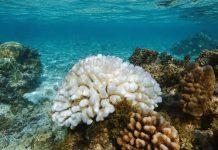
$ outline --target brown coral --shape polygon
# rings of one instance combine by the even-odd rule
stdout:
[[[210,104],[214,90],[215,82],[215,77],[214,72],[212,67],[210,66],[200,67],[197,63],[189,66],[183,73],[181,77],[180,90],[180,101],[182,102],[183,106],[183,111],[196,117],[200,117],[204,114],[203,113],[207,111],[208,107]]]
[[[152,150],[150,149],[159,150],[176,150],[180,149],[179,143],[179,139],[177,130],[173,127],[166,121],[165,121],[163,117],[161,116],[156,112],[152,111],[150,112],[138,111],[137,113],[133,113],[131,114],[129,123],[126,128],[122,131],[120,132],[121,136],[121,137],[117,138],[117,142],[119,146],[120,145],[123,150],[128,149],[143,149]]]
[[[179,74],[183,71],[185,66],[189,63],[189,57],[186,56],[183,61],[176,60],[170,55],[166,52],[164,52],[159,54],[158,52],[145,48],[144,49],[136,48],[134,52],[130,58],[129,59],[130,63],[135,64],[133,65],[138,65],[142,67],[152,75],[152,77],[154,77],[161,86],[163,88],[167,88],[166,90],[170,90],[169,87],[170,88],[177,85],[179,82]]]
[[[179,65],[173,64],[175,63],[171,63],[159,64],[154,63],[152,64],[146,64],[142,65],[143,68],[150,73],[151,73],[152,77],[160,84],[162,88],[167,87],[171,87],[178,84],[179,82],[179,78],[178,78],[180,73],[184,70],[184,67]]]
[[[129,59],[130,63],[134,64],[135,65],[139,65],[139,66],[143,64],[147,64],[154,63],[157,59],[159,54],[157,53],[159,52],[154,51],[144,48],[145,49],[136,48],[134,52],[130,58]]]
[[[209,50],[203,50],[200,55],[196,58],[196,62],[198,62],[201,66],[210,65],[213,67],[216,77],[218,77],[218,48],[216,49],[211,51]]]

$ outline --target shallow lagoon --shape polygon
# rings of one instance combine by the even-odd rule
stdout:
[[[167,1],[154,0],[150,2],[140,1],[85,1],[69,0],[58,2],[53,0],[43,1],[31,1],[27,0],[20,2],[12,1],[0,1],[0,42],[14,41],[19,42],[24,45],[38,50],[43,67],[43,72],[39,79],[39,84],[34,91],[29,91],[24,97],[35,103],[34,105],[28,104],[17,108],[13,105],[1,103],[1,120],[4,124],[0,134],[0,149],[12,150],[13,149],[60,149],[60,146],[55,147],[53,143],[57,143],[63,140],[73,139],[81,136],[80,128],[71,138],[66,128],[59,128],[56,124],[52,122],[49,114],[51,110],[52,101],[57,91],[69,70],[79,60],[91,55],[101,54],[106,55],[113,55],[121,58],[127,61],[134,51],[136,47],[147,48],[160,52],[167,52],[177,59],[183,59],[182,55],[174,55],[170,49],[172,45],[194,34],[202,31],[209,35],[213,40],[218,40],[217,1],[205,1],[201,0],[195,1]],[[189,146],[193,149],[190,145],[183,145],[183,150]],[[88,129],[87,133],[95,131],[94,129]],[[77,145],[73,149],[82,148]],[[199,137],[205,135],[201,132]],[[93,138],[94,141],[99,138]],[[92,144],[91,149],[94,149]],[[82,126],[81,128],[87,128]]]

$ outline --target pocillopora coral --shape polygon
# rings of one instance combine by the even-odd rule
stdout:
[[[141,68],[128,63],[117,57],[97,55],[98,56],[90,56],[83,60],[81,60],[76,64],[73,67],[70,71],[58,92],[54,100],[54,103],[52,109],[53,114],[52,115],[53,121],[57,123],[60,126],[65,126],[69,127],[73,129],[81,122],[85,123],[89,125],[92,124],[94,117],[96,121],[102,121],[111,113],[115,112],[115,105],[123,100],[130,101],[132,105],[143,110],[152,110],[157,107],[157,103],[161,102],[162,100],[160,96],[161,94],[161,90],[158,83],[153,79],[149,73],[145,71]]]

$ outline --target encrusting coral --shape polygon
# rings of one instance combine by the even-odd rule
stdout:
[[[153,150],[151,149],[158,150],[178,150],[180,149],[178,132],[177,131],[174,127],[169,124],[169,122],[165,121],[163,117],[156,112],[154,111],[147,112],[143,111],[140,111],[136,112],[132,112],[130,116],[130,120],[127,126],[124,130],[120,132],[121,137],[117,138],[117,142],[123,150],[140,149]]]
[[[197,117],[201,117],[207,110],[210,105],[212,98],[214,90],[215,82],[215,77],[213,69],[211,66],[207,66],[201,67],[196,63],[191,65],[184,71],[185,72],[181,75],[180,94],[180,101],[182,102],[183,106],[183,111],[193,116]]]
[[[140,67],[134,66],[126,62],[119,58],[111,56],[105,56],[100,55],[96,56],[91,56],[83,60],[81,60],[76,64],[73,67],[70,71],[58,92],[54,100],[54,103],[52,109],[53,113],[52,115],[53,121],[57,123],[60,126],[65,126],[69,127],[73,129],[81,122],[88,124],[92,124],[94,117],[96,121],[100,121],[104,120],[107,116],[115,111],[115,105],[124,99],[131,102],[132,105],[142,109],[143,110],[152,110],[157,107],[157,103],[161,102],[161,90],[158,83],[153,79],[149,73],[145,71]]]

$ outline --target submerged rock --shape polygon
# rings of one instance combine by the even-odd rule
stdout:
[[[213,39],[208,35],[206,33],[200,32],[201,33],[197,33],[188,38],[177,43],[173,45],[170,49],[172,52],[173,53],[177,55],[187,55],[187,54],[191,56],[195,56],[199,54],[200,54],[201,50],[206,49],[213,49],[218,43],[218,41],[217,41]]]
[[[42,72],[42,64],[41,64],[38,52],[34,49],[31,49],[24,46],[19,43],[15,42],[7,42],[0,45],[0,102],[11,103],[15,103],[21,99],[23,100],[22,95],[27,92],[30,91],[36,87],[38,79]]]

